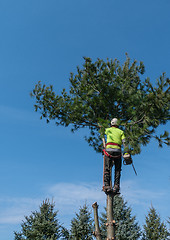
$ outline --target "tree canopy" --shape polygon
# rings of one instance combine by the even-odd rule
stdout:
[[[166,124],[170,118],[169,111],[170,107],[169,80],[164,72],[153,84],[147,76],[144,80],[142,76],[146,70],[143,62],[131,61],[127,55],[126,60],[122,66],[117,59],[113,60],[108,59],[105,61],[98,59],[94,62],[89,57],[84,57],[84,63],[82,68],[77,67],[77,74],[70,73],[70,90],[63,89],[60,94],[56,94],[52,86],[47,86],[38,82],[30,95],[36,98],[35,110],[41,112],[41,118],[46,118],[48,122],[54,119],[57,125],[68,126],[70,125],[73,132],[81,128],[88,128],[90,132],[86,139],[91,147],[92,145],[97,152],[102,152],[102,141],[101,139],[104,135],[105,128],[109,126],[110,120],[114,117],[119,118],[120,127],[125,131],[126,139],[132,154],[138,154],[141,150],[141,146],[149,143],[152,137],[156,138],[159,142],[160,147],[164,143],[169,145],[169,139],[167,130],[158,136],[156,132],[157,127],[162,124]]]

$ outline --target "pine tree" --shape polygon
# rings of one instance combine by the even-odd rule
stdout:
[[[62,226],[61,229],[61,235],[62,235],[61,239],[64,240],[70,240],[70,233],[68,229]]]
[[[52,85],[48,87],[40,82],[37,84],[31,94],[31,96],[36,98],[35,111],[41,112],[41,118],[46,118],[47,122],[51,120],[55,120],[56,124],[66,127],[70,125],[73,132],[81,128],[88,128],[90,131],[90,135],[85,137],[89,144],[98,152],[102,152],[102,139],[106,127],[110,126],[110,120],[114,117],[119,118],[121,127],[125,131],[126,141],[129,144],[132,154],[139,154],[142,145],[147,145],[152,138],[157,138],[160,147],[164,143],[169,144],[168,132],[166,131],[160,135],[156,135],[156,130],[160,124],[166,124],[170,118],[169,111],[170,107],[169,102],[170,101],[169,86],[170,81],[164,73],[152,84],[149,78],[142,80],[141,77],[145,71],[145,67],[141,61],[138,65],[136,60],[131,63],[130,59],[128,55],[125,62],[122,66],[117,59],[104,61],[100,59],[93,63],[91,59],[86,57],[82,69],[77,66],[77,74],[70,73],[70,88],[68,93],[64,88],[58,96],[53,89]]]
[[[25,219],[21,225],[21,232],[14,232],[15,236],[15,240],[56,240],[60,238],[61,234],[61,227],[57,218],[57,211],[54,211],[54,203],[50,203],[49,200],[45,200],[40,207],[39,211],[34,211],[30,216],[26,216]]]
[[[87,205],[85,203],[84,206],[79,208],[79,213],[76,213],[76,217],[72,219],[71,223],[70,238],[72,240],[92,240],[93,238],[93,222],[91,217],[91,213],[89,210]]]
[[[170,81],[164,72],[153,85],[148,77],[142,81],[141,76],[145,73],[145,68],[142,62],[138,64],[136,60],[131,63],[130,59],[127,54],[125,63],[122,66],[117,59],[104,61],[100,59],[93,63],[91,58],[84,57],[84,63],[82,69],[78,66],[76,74],[71,73],[70,78],[70,88],[68,92],[64,88],[59,95],[55,93],[52,85],[48,87],[38,82],[30,95],[36,99],[35,110],[40,112],[41,118],[46,118],[47,123],[51,120],[55,120],[56,125],[60,125],[66,127],[70,125],[73,132],[81,128],[88,128],[90,133],[86,139],[89,145],[93,147],[96,152],[102,152],[103,147],[102,138],[104,138],[105,129],[110,125],[110,120],[114,117],[118,118],[120,127],[125,132],[126,138],[126,143],[128,146],[128,150],[132,155],[140,153],[142,145],[147,145],[152,138],[157,138],[160,148],[164,144],[170,145],[169,133],[165,131],[161,135],[157,135],[156,130],[162,124],[166,124],[170,118],[169,109],[170,109],[169,100],[170,102],[169,85]],[[108,230],[108,238],[114,238],[114,228],[110,223]],[[108,209],[112,209],[112,197],[108,195]]]
[[[167,221],[169,228],[168,235],[168,239],[170,239],[170,216]]]
[[[114,214],[114,219],[116,223],[116,239],[119,240],[138,240],[141,235],[141,231],[139,226],[137,222],[136,221],[136,217],[134,216],[132,216],[132,210],[131,208],[127,206],[127,202],[125,201],[124,200],[122,196],[118,196],[118,195],[114,197],[114,204],[113,208]],[[106,217],[106,213],[102,213],[102,215],[100,219],[101,230],[102,234],[102,239],[106,239],[107,232],[106,229],[106,224],[107,220]]]
[[[143,236],[142,240],[167,240],[168,232],[166,227],[164,223],[162,222],[161,221],[160,217],[157,213],[154,207],[152,205],[148,213],[148,214],[145,219],[146,222],[143,227],[144,227]]]

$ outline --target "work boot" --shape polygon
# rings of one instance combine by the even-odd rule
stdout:
[[[120,191],[119,193],[120,189],[119,185],[117,185],[115,184],[113,189],[113,193],[116,194],[120,194]]]
[[[109,192],[113,191],[112,187],[108,186],[103,186],[103,190],[105,193],[109,193]]]

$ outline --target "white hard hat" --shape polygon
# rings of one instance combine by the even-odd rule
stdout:
[[[118,119],[117,118],[113,118],[111,121],[111,125],[117,125]]]

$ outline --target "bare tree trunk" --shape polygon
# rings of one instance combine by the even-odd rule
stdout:
[[[107,240],[113,240],[117,239],[115,237],[115,222],[113,218],[113,205],[114,195],[111,191],[111,193],[107,194],[107,224],[106,222],[107,230]]]
[[[107,197],[107,205],[106,210],[107,208],[107,221],[106,225],[107,229],[107,240],[116,240],[115,235],[115,220],[113,218],[113,203],[115,194],[114,194],[112,190],[111,192],[106,193]],[[112,166],[110,166],[110,186],[112,189]],[[104,156],[104,160],[103,177],[103,187],[104,185],[104,180],[105,164],[105,154]],[[102,138],[103,144],[104,149],[106,146],[105,140],[106,139]]]
[[[94,211],[94,217],[95,225],[95,229],[94,236],[95,236],[97,240],[101,240],[101,235],[99,226],[98,213],[98,206],[96,201],[92,206]]]

